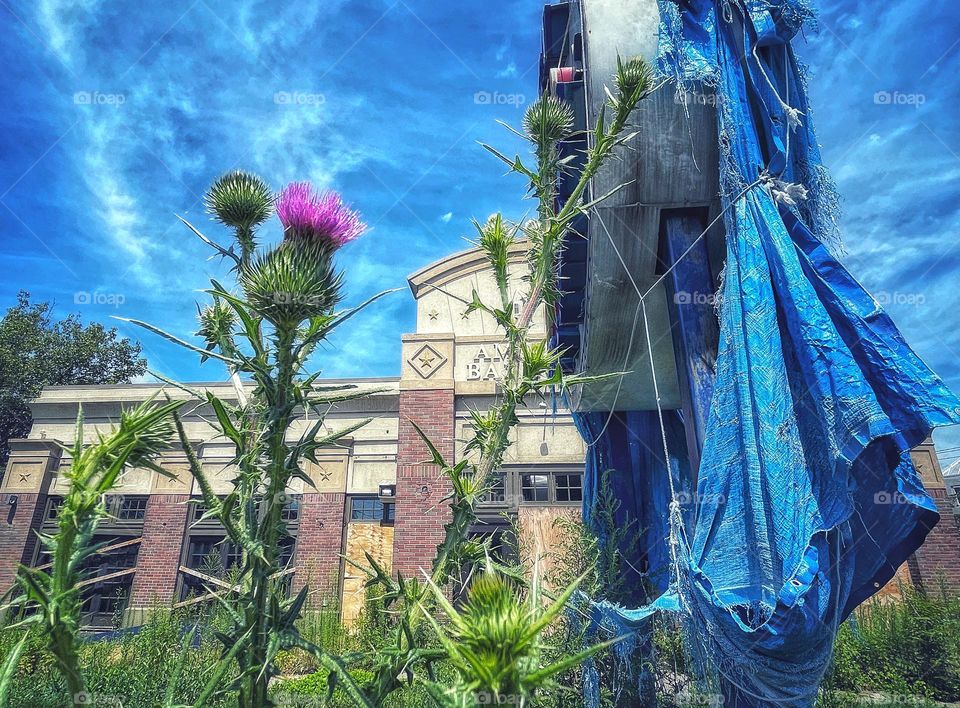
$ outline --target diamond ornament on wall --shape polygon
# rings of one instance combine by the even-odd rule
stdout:
[[[447,361],[446,357],[429,344],[424,344],[407,360],[411,367],[424,379],[428,379],[438,371]]]

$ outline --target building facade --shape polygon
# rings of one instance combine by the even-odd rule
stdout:
[[[309,584],[314,604],[339,603],[345,620],[353,620],[362,608],[364,575],[347,561],[363,563],[368,552],[384,567],[411,576],[429,567],[448,516],[444,498],[450,490],[436,467],[423,462],[430,456],[412,424],[422,428],[447,459],[459,459],[470,431],[470,411],[488,407],[496,395],[495,380],[502,370],[502,342],[495,324],[486,313],[463,314],[475,290],[492,301],[497,291],[479,251],[470,250],[444,259],[412,275],[408,281],[417,305],[417,331],[402,337],[401,376],[394,378],[323,381],[322,385],[347,384],[371,391],[371,396],[337,405],[325,420],[330,432],[368,418],[372,421],[318,456],[318,464],[303,462],[315,489],[296,480],[288,491],[288,573],[293,590]],[[108,548],[89,563],[84,622],[89,626],[138,623],[149,607],[200,602],[211,585],[228,584],[226,569],[239,561],[240,551],[227,542],[218,521],[202,518],[198,487],[191,477],[183,451],[165,453],[159,464],[176,476],[172,479],[142,468],[126,471],[97,534]],[[70,460],[59,446],[72,444],[79,405],[83,407],[87,440],[117,421],[120,412],[159,392],[159,385],[48,387],[32,405],[34,424],[28,439],[15,440],[0,491],[6,511],[0,527],[0,586],[9,587],[19,562],[43,566],[47,561],[36,533],[55,528]],[[512,528],[520,528],[526,545],[546,555],[557,514],[580,516],[584,446],[567,412],[550,402],[523,410],[499,480],[481,508],[481,520],[472,533],[491,535],[497,544],[506,542]],[[230,490],[232,446],[215,436],[212,412],[201,406],[185,416],[185,429],[218,494]],[[229,383],[196,384],[229,401],[234,393]],[[293,441],[310,422],[302,416],[289,431]],[[539,316],[533,334],[546,336],[546,317]],[[513,269],[523,268],[523,249],[513,252]],[[172,398],[187,395],[167,388]]]
[[[470,411],[487,409],[496,396],[496,379],[502,371],[503,344],[495,324],[485,313],[464,314],[475,290],[490,302],[497,294],[480,252],[471,250],[448,257],[410,276],[409,283],[417,307],[416,331],[402,337],[401,375],[397,378],[326,381],[322,384],[348,384],[371,391],[368,397],[336,405],[325,420],[330,432],[368,418],[372,421],[303,465],[316,488],[293,482],[285,515],[288,527],[286,568],[293,591],[309,584],[313,606],[338,606],[345,621],[355,620],[363,606],[365,576],[350,561],[364,565],[367,552],[383,567],[410,577],[429,567],[449,516],[444,501],[449,489],[412,424],[419,426],[448,460],[461,460],[470,432]],[[227,542],[218,521],[203,518],[198,491],[182,451],[172,450],[159,461],[173,479],[142,468],[125,472],[97,535],[108,547],[90,561],[84,586],[86,627],[138,624],[149,608],[202,602],[210,586],[229,585],[227,569],[239,561],[240,551]],[[34,423],[29,438],[11,441],[12,452],[0,488],[5,517],[0,520],[0,588],[11,585],[18,562],[40,566],[48,562],[36,534],[54,530],[70,461],[60,446],[72,444],[78,408],[83,405],[87,441],[116,421],[122,408],[133,406],[158,392],[159,385],[50,387],[32,405]],[[480,520],[471,533],[491,536],[495,546],[516,547],[513,531],[520,531],[519,545],[543,564],[556,563],[557,517],[580,518],[585,448],[568,411],[552,400],[523,409],[497,483],[480,507]],[[960,531],[933,446],[930,441],[914,450],[915,462],[943,517],[922,548],[898,571],[896,581],[934,588],[942,582],[960,592]],[[212,412],[201,406],[185,417],[185,429],[218,494],[230,490],[232,449],[211,428]],[[195,384],[229,400],[234,392],[228,383]],[[295,441],[310,421],[302,416],[289,431]],[[547,336],[546,316],[540,315],[532,335]],[[514,272],[524,267],[521,247],[512,254]],[[166,390],[172,396],[186,396],[179,390]]]

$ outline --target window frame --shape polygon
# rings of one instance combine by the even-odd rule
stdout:
[[[560,505],[565,505],[582,504],[583,498],[583,472],[558,471],[551,475],[553,491],[554,503]],[[565,478],[576,477],[580,478],[578,486],[572,486],[568,483],[561,487],[558,483],[558,477],[567,477]],[[559,492],[560,488],[566,491],[568,498],[573,490],[577,490],[579,498],[574,500],[570,498],[563,500],[559,499]]]
[[[584,475],[584,467],[580,465],[504,465],[500,470],[504,477],[505,501],[479,501],[477,507],[481,515],[491,515],[491,513],[514,512],[521,506],[578,506],[582,504]],[[524,500],[523,475],[547,476],[546,500]],[[558,500],[557,476],[575,476],[579,478],[579,500]],[[573,490],[578,488],[567,485],[561,489]]]
[[[386,502],[377,496],[373,495],[350,495],[347,507],[347,523],[379,523],[382,525],[394,525],[396,516],[396,505],[395,501]],[[381,505],[381,513],[379,517],[365,518],[354,518],[354,505],[358,502],[371,502]]]

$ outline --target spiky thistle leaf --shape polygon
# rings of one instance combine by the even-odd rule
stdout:
[[[217,300],[198,311],[199,328],[197,335],[206,341],[208,350],[218,346],[222,348],[232,342],[233,333],[237,320],[237,315],[233,308],[225,302]]]

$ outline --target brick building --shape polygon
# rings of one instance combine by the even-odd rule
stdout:
[[[342,557],[363,562],[368,551],[384,566],[411,575],[429,567],[447,515],[441,501],[448,491],[436,468],[422,463],[429,457],[411,422],[422,427],[448,459],[462,454],[471,410],[489,406],[501,364],[501,344],[494,322],[484,313],[463,314],[475,288],[485,297],[495,297],[495,286],[478,251],[472,250],[446,258],[412,275],[408,281],[417,305],[417,332],[403,336],[401,377],[330,382],[377,390],[370,397],[337,405],[326,420],[331,431],[369,417],[373,421],[318,457],[319,464],[303,463],[317,489],[296,482],[287,511],[291,586],[310,585],[316,602],[341,600],[344,619],[354,618],[363,603],[363,576]],[[91,564],[85,624],[106,626],[123,614],[126,623],[136,623],[145,610],[157,604],[187,603],[202,595],[210,577],[240,558],[215,520],[201,520],[202,508],[186,502],[200,495],[181,452],[170,452],[160,463],[178,476],[173,480],[140,468],[127,471],[97,535],[111,547]],[[41,564],[46,562],[34,532],[54,527],[65,481],[60,471],[71,464],[56,442],[71,443],[79,404],[83,405],[88,439],[117,419],[119,412],[156,393],[157,385],[48,387],[32,405],[34,424],[28,439],[11,441],[12,452],[0,491],[6,514],[0,525],[0,586],[10,586],[18,562]],[[539,406],[523,411],[499,484],[483,505],[483,521],[473,531],[501,540],[515,521],[532,548],[549,548],[553,519],[558,513],[579,515],[584,447],[566,410]],[[219,494],[229,490],[231,449],[208,424],[213,414],[201,407],[185,419],[186,429]],[[232,387],[225,382],[204,385],[224,399],[232,398]],[[291,440],[297,438],[308,421],[300,419],[290,431]],[[523,266],[523,251],[513,253],[514,268]],[[546,317],[539,317],[536,332],[546,335]]]

